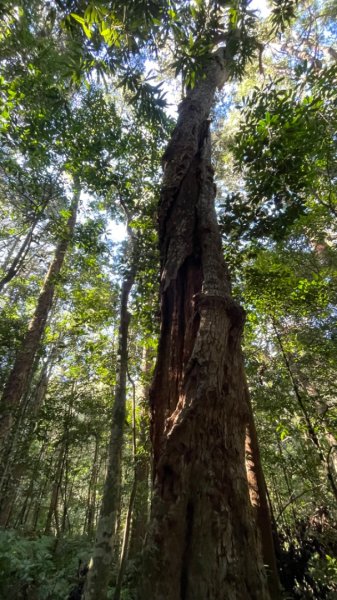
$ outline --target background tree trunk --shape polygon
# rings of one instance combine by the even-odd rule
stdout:
[[[126,384],[128,361],[128,333],[130,318],[128,310],[128,301],[130,292],[134,282],[135,274],[135,269],[133,265],[125,277],[122,284],[120,314],[119,345],[118,351],[119,361],[118,383],[116,390],[113,408],[111,433],[109,447],[109,460],[100,513],[97,527],[95,545],[84,589],[83,600],[105,600],[110,577],[114,546],[114,535],[120,498],[121,460],[126,410]]]
[[[65,460],[66,448],[67,440],[65,435],[64,437],[60,442],[60,446],[57,463],[56,464],[56,469],[53,481],[49,506],[45,527],[45,535],[51,535],[52,531],[52,521],[54,516],[56,533],[58,537],[60,533],[59,517],[58,514],[58,503],[61,485],[64,474]]]
[[[93,462],[92,467],[88,490],[86,516],[84,526],[84,534],[86,533],[90,538],[93,537],[94,529],[94,523],[96,507],[96,500],[97,482],[99,470],[98,453],[99,455],[99,446],[100,440],[98,434],[95,434],[94,437],[95,441]]]
[[[45,200],[40,209],[33,220],[28,231],[17,252],[10,264],[7,263],[5,267],[5,272],[3,276],[0,280],[0,293],[6,285],[17,275],[21,268],[29,251],[33,238],[34,231],[39,222],[44,211],[48,203],[48,200]]]
[[[327,480],[331,490],[336,500],[337,500],[337,485],[332,471],[329,464],[329,459],[332,448],[331,446],[329,453],[325,456],[320,442],[314,426],[305,405],[305,401],[303,397],[298,384],[292,370],[289,358],[284,348],[282,337],[278,330],[274,320],[273,321],[273,327],[276,338],[278,342],[285,366],[298,404],[303,415],[308,435],[316,449],[319,459],[326,473]]]
[[[256,516],[256,521],[261,538],[262,550],[264,564],[267,569],[268,585],[271,598],[276,600],[281,599],[280,584],[278,575],[271,520],[271,517],[268,504],[266,483],[263,473],[255,423],[249,396],[248,389],[247,390],[248,413],[249,417],[247,425],[245,447],[246,445],[246,466],[250,497],[251,503],[254,509]]]
[[[149,380],[152,364],[149,349],[145,347],[143,353],[143,372],[144,382],[142,393],[142,398],[140,406],[141,412],[138,431],[138,441],[135,466],[135,471],[136,487],[132,518],[129,553],[129,559],[133,560],[140,557],[140,554],[143,547],[148,525],[149,511],[149,480],[151,468],[151,456],[150,445],[148,437],[148,410]]]
[[[52,351],[48,360],[43,367],[42,371],[36,386],[33,392],[20,410],[20,422],[15,424],[17,430],[15,437],[20,434],[20,440],[18,444],[13,444],[13,437],[10,450],[7,454],[9,464],[4,465],[2,477],[4,483],[0,487],[0,526],[4,527],[9,525],[9,516],[13,507],[13,503],[16,490],[20,489],[22,479],[26,472],[27,466],[27,459],[34,436],[34,431],[40,410],[44,402],[48,386],[50,371],[58,351],[57,345]],[[21,431],[23,425],[22,420],[25,424],[25,431]]]
[[[2,396],[0,408],[0,448],[4,448],[9,440],[15,417],[15,413],[19,406],[22,398],[27,391],[30,377],[34,363],[44,332],[49,312],[52,306],[54,296],[55,286],[63,265],[67,249],[73,236],[80,194],[80,189],[76,185],[70,210],[71,213],[67,222],[66,230],[56,249],[54,257],[46,276],[42,290],[38,299],[36,310],[26,335],[18,352]]]

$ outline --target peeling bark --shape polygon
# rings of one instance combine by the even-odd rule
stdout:
[[[248,418],[240,339],[244,322],[244,310],[232,299],[228,272],[224,259],[214,206],[215,188],[211,163],[211,149],[208,119],[216,88],[222,86],[226,78],[224,53],[221,49],[210,61],[203,80],[190,92],[180,106],[178,123],[164,158],[166,162],[159,214],[159,227],[162,268],[162,322],[156,370],[150,396],[152,415],[152,438],[154,453],[154,492],[150,528],[145,550],[139,594],[140,600],[267,600],[269,596],[249,495],[245,463],[245,431]]]

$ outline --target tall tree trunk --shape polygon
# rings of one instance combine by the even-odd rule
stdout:
[[[35,358],[39,349],[44,332],[49,312],[52,306],[54,295],[55,287],[63,265],[67,249],[73,236],[80,193],[78,186],[76,185],[70,209],[71,213],[67,222],[66,230],[56,249],[54,257],[47,274],[37,304],[34,316],[30,324],[26,335],[18,352],[11,372],[4,390],[0,405],[0,448],[4,449],[10,438],[16,412],[24,395],[27,391],[29,380],[33,367]]]
[[[86,533],[91,538],[94,532],[94,524],[96,505],[96,491],[99,468],[98,458],[99,450],[99,438],[98,434],[95,434],[95,442],[93,462],[92,467],[88,490],[87,503],[87,507],[85,520],[84,527],[84,534]]]
[[[137,488],[136,465],[137,444],[136,435],[136,386],[128,371],[128,377],[133,389],[132,400],[132,437],[133,459],[133,481],[130,495],[125,524],[121,551],[115,589],[114,593],[113,600],[120,600],[121,591],[128,557],[130,535],[133,510]]]
[[[23,525],[27,522],[31,505],[32,503],[34,492],[34,487],[39,477],[39,473],[44,456],[46,445],[46,441],[44,441],[41,446],[38,458],[34,467],[32,474],[30,478],[29,484],[24,494],[24,500],[22,506],[15,522],[14,527],[16,528]]]
[[[148,349],[145,349],[144,360],[144,368],[143,372],[146,382],[144,386],[142,396],[140,424],[139,425],[138,444],[136,456],[135,471],[136,488],[132,518],[132,522],[129,553],[129,558],[134,559],[140,556],[141,551],[143,547],[148,524],[149,484],[149,479],[151,464],[151,458],[148,440],[148,396],[149,392],[148,377],[152,362],[149,357]]]
[[[276,442],[281,460],[281,467],[286,487],[288,493],[287,506],[291,506],[292,515],[293,519],[294,526],[297,527],[298,519],[294,506],[292,502],[292,499],[294,495],[294,490],[292,489],[287,470],[284,455],[280,441],[279,437],[277,434]],[[280,509],[283,513],[284,508]],[[280,507],[281,505],[281,501],[279,501]],[[275,490],[278,487],[275,485]]]
[[[43,505],[43,500],[46,496],[49,483],[52,476],[53,460],[49,461],[48,468],[44,478],[43,480],[42,478],[40,487],[32,498],[33,501],[29,507],[29,512],[32,512],[31,523],[31,530],[36,531],[38,527],[38,523],[40,515],[42,511]]]
[[[35,216],[25,237],[20,246],[18,251],[11,262],[11,263],[6,265],[5,272],[3,276],[0,280],[0,293],[6,285],[17,275],[21,268],[27,255],[33,239],[33,234],[35,229],[48,202],[48,200],[43,203],[43,204],[39,212]]]
[[[135,471],[136,487],[132,519],[129,554],[130,559],[136,559],[140,554],[143,547],[148,524],[149,486],[149,480],[151,459],[149,451],[148,453],[143,445],[138,455],[137,453]],[[146,434],[145,426],[141,421],[140,426]]]
[[[267,569],[268,584],[270,595],[273,600],[277,600],[281,598],[280,585],[277,567],[272,528],[272,522],[268,504],[267,493],[267,489],[262,467],[257,435],[250,399],[247,391],[248,410],[249,418],[247,425],[245,446],[246,450],[246,466],[250,497],[251,503],[254,509],[256,516],[256,521],[261,538],[262,550],[264,564]],[[276,530],[273,535],[276,535]]]
[[[60,447],[57,461],[55,474],[53,480],[50,500],[49,507],[46,520],[45,529],[45,535],[51,535],[52,531],[52,522],[54,517],[56,533],[58,537],[60,534],[60,529],[58,513],[58,504],[60,491],[63,478],[64,475],[65,461],[67,449],[67,438],[68,437],[64,436],[60,443]]]
[[[331,448],[326,457],[323,450],[323,449],[305,405],[305,401],[300,390],[300,388],[293,373],[288,355],[285,350],[281,335],[280,334],[274,320],[273,321],[273,327],[276,338],[278,342],[283,360],[290,379],[297,402],[303,415],[306,426],[308,436],[316,448],[317,454],[322,465],[326,473],[327,480],[336,501],[337,499],[337,484],[334,478],[334,475],[330,465],[330,460]]]
[[[13,504],[14,493],[21,485],[21,481],[27,470],[27,460],[34,435],[34,429],[39,412],[44,402],[49,380],[49,372],[56,353],[54,348],[48,361],[44,366],[40,377],[33,394],[28,400],[23,408],[22,412],[27,413],[27,406],[29,409],[28,419],[26,414],[20,415],[22,420],[26,415],[26,427],[24,433],[21,437],[19,446],[16,452],[13,442],[8,457],[7,464],[4,464],[2,476],[4,483],[0,488],[0,526],[4,527],[9,524],[9,516],[12,510]],[[16,427],[21,426],[17,422]]]
[[[114,593],[113,600],[120,600],[121,591],[127,562],[130,536],[132,515],[134,503],[137,487],[137,481],[134,476],[129,502],[124,529],[124,531],[121,552],[118,571]]]
[[[92,558],[90,562],[89,569],[83,595],[84,600],[106,600],[107,592],[111,572],[114,544],[114,536],[120,496],[121,460],[126,410],[126,384],[128,360],[128,333],[130,318],[128,310],[128,301],[130,292],[134,282],[135,274],[133,265],[122,282],[120,313],[119,346],[118,350],[119,364],[118,383],[116,387],[115,398],[113,408],[111,434],[109,446],[109,460],[100,513],[97,527],[95,545]]]
[[[69,491],[69,462],[70,464],[69,455],[69,438],[67,438],[67,442],[65,451],[64,466],[63,489],[63,508],[61,524],[61,535],[65,535],[64,534],[66,530],[67,519],[69,524],[68,511],[68,507],[70,503],[71,494],[72,490],[72,483]]]
[[[227,77],[224,50],[220,49],[210,60],[201,80],[180,105],[178,123],[164,157],[165,167],[159,214],[159,235],[162,265],[162,322],[156,370],[150,396],[152,412],[152,438],[154,454],[154,490],[150,528],[145,551],[139,593],[141,600],[265,600],[269,597],[253,512],[250,504],[245,463],[245,431],[248,417],[240,342],[245,312],[232,298],[228,272],[225,264],[214,205],[215,189],[211,159],[209,116],[216,90],[223,85]]]

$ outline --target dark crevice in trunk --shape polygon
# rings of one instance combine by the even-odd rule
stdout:
[[[188,588],[188,579],[187,575],[189,571],[189,557],[191,552],[192,536],[193,531],[194,511],[194,505],[192,501],[188,501],[186,509],[186,526],[185,543],[184,550],[182,558],[181,579],[181,600],[186,600],[187,596]]]

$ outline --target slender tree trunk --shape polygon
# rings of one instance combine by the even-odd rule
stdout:
[[[152,412],[152,438],[154,454],[154,491],[149,535],[147,540],[138,597],[142,600],[266,600],[269,596],[253,511],[250,504],[245,462],[245,433],[248,417],[240,340],[244,321],[244,311],[232,298],[227,268],[225,264],[214,205],[215,189],[211,159],[211,146],[208,120],[216,89],[222,86],[227,76],[223,48],[211,58],[201,80],[180,105],[178,123],[164,157],[165,169],[159,213],[159,235],[162,265],[162,322],[156,370],[150,396]]]
[[[9,516],[12,509],[15,490],[20,488],[22,477],[25,475],[27,467],[27,459],[32,441],[34,428],[37,416],[44,401],[48,385],[49,378],[48,372],[51,362],[50,360],[44,367],[32,398],[26,404],[30,407],[29,418],[24,436],[20,441],[20,445],[16,453],[12,447],[8,460],[13,463],[4,466],[3,478],[7,484],[0,487],[0,526],[5,527],[9,522]],[[23,412],[27,412],[26,405]],[[51,358],[55,355],[53,351]]]
[[[6,285],[17,275],[21,268],[26,257],[32,242],[33,238],[33,234],[36,227],[41,217],[41,215],[46,206],[47,202],[45,202],[42,208],[39,212],[35,217],[18,251],[12,261],[10,265],[6,266],[6,271],[4,275],[0,280],[0,293]]]
[[[272,528],[272,522],[268,504],[267,493],[267,489],[262,467],[256,429],[250,399],[247,391],[248,409],[249,419],[247,424],[246,435],[246,465],[250,497],[251,503],[255,512],[258,529],[260,533],[262,546],[263,560],[267,570],[268,584],[270,595],[273,600],[277,600],[281,598],[280,584],[277,567]]]
[[[143,547],[148,525],[149,511],[149,480],[151,465],[151,457],[148,436],[148,415],[149,377],[152,364],[149,354],[149,350],[145,347],[143,353],[143,375],[145,383],[143,385],[142,398],[140,405],[141,412],[138,435],[138,441],[135,466],[135,471],[136,489],[133,510],[129,552],[128,555],[129,559],[133,560],[140,557],[140,554]]]
[[[135,559],[139,556],[143,547],[148,524],[149,488],[149,481],[151,458],[149,453],[142,448],[139,454],[137,454],[135,471],[136,487],[136,493],[134,503],[132,518],[131,539],[130,537],[129,559]],[[142,427],[142,422],[139,426]]]
[[[99,469],[98,459],[99,447],[99,437],[96,433],[95,438],[95,443],[94,456],[91,474],[89,483],[87,501],[87,506],[85,522],[84,527],[84,532],[90,537],[92,537],[94,532],[94,524],[96,505],[96,491],[97,481]]]
[[[136,387],[128,372],[128,377],[133,389],[132,400],[132,437],[133,459],[133,481],[129,501],[124,531],[121,551],[118,571],[116,583],[113,600],[120,600],[120,597],[128,556],[130,535],[133,510],[137,488],[136,465],[137,452],[136,429]]]
[[[146,451],[146,446],[143,445],[143,441],[141,441],[142,446],[140,450],[137,454],[135,470],[136,488],[136,492],[132,517],[132,523],[130,543],[129,556],[130,559],[135,559],[140,556],[143,547],[148,525],[149,511],[149,480],[151,461],[150,453]],[[141,420],[140,427],[145,435],[147,431],[145,424]],[[142,440],[142,433],[139,439]]]
[[[10,438],[16,412],[24,395],[27,391],[29,380],[37,353],[43,336],[49,312],[52,306],[54,296],[55,286],[63,265],[67,249],[73,236],[80,193],[79,189],[76,185],[66,230],[56,249],[54,257],[46,276],[42,290],[39,296],[35,313],[21,347],[18,352],[2,396],[0,407],[0,448],[4,448]]]
[[[272,473],[271,476],[271,481],[273,500],[274,502],[278,512],[280,512],[282,504],[279,496],[278,487],[275,481],[275,478]],[[283,526],[284,524],[284,518],[283,520]],[[277,517],[276,520],[277,522]]]
[[[115,589],[114,591],[113,600],[120,600],[120,594],[121,594],[124,575],[127,562],[130,536],[132,515],[134,503],[137,487],[137,481],[135,477],[134,478],[130,496],[125,525],[119,566]]]
[[[71,496],[72,488],[72,484],[69,491],[69,441],[67,438],[67,442],[65,450],[64,467],[64,474],[63,481],[64,479],[63,494],[63,508],[61,524],[61,532],[62,536],[65,533],[68,516],[68,504]]]
[[[20,241],[20,234],[16,235],[18,236],[14,236],[14,240],[11,246],[8,251],[8,253],[1,267],[2,271],[6,273],[10,267],[11,262],[15,251],[19,245]]]
[[[121,465],[121,459],[126,411],[126,384],[128,360],[128,333],[130,318],[128,310],[128,299],[134,281],[135,273],[133,265],[123,281],[121,293],[119,342],[118,354],[119,358],[119,370],[113,410],[111,434],[109,448],[109,460],[100,513],[96,534],[95,546],[90,564],[83,595],[84,600],[106,600],[113,555],[116,520],[118,512],[120,493]]]
[[[66,438],[64,437],[62,441],[61,441],[58,458],[56,465],[56,470],[55,475],[53,481],[50,500],[48,512],[46,520],[45,529],[45,535],[50,535],[52,530],[52,521],[54,516],[54,518],[57,537],[60,533],[59,519],[58,514],[58,503],[60,490],[63,477],[64,473],[65,459],[66,449]]]
[[[134,466],[133,479],[131,491],[124,529],[124,533],[121,553],[114,596],[113,600],[120,600],[124,576],[129,553],[130,541],[131,525],[133,518],[133,514],[138,485],[138,477],[139,473],[137,469],[138,464],[137,445],[136,416],[136,387],[128,372],[129,380],[132,385],[133,392],[132,397],[132,437],[133,459]]]
[[[34,487],[38,478],[41,465],[46,446],[46,442],[44,441],[41,447],[38,458],[34,467],[29,483],[28,487],[25,493],[25,496],[23,504],[19,513],[15,524],[15,528],[26,523],[28,519],[30,508],[32,501],[34,493]]]
[[[11,431],[6,444],[3,449],[1,458],[0,475],[0,489],[1,503],[6,487],[12,478],[11,470],[12,468],[16,469],[17,457],[20,461],[20,456],[24,455],[18,452],[18,446],[20,446],[22,442],[20,434],[22,429],[23,423],[31,397],[30,389],[33,375],[36,370],[38,362],[38,357],[36,357],[30,374],[27,382],[26,391],[23,397],[13,420]],[[0,456],[1,454],[1,439],[0,441]]]
[[[328,444],[329,444],[328,459],[327,457],[328,468],[330,468],[332,472],[331,476],[333,477],[334,481],[336,480],[337,482],[337,441],[334,435],[329,431],[327,431],[325,436]]]
[[[285,482],[288,494],[288,498],[287,505],[291,505],[292,516],[293,518],[294,526],[297,527],[298,519],[293,505],[291,501],[292,497],[293,497],[294,491],[292,490],[288,475],[287,470],[285,466],[285,461],[281,444],[278,435],[276,440],[279,452],[281,459],[281,463],[283,475]],[[279,501],[280,505],[281,507],[281,501]],[[277,489],[277,486],[274,487]]]
[[[280,348],[284,363],[288,373],[296,399],[304,417],[308,435],[316,449],[320,461],[326,473],[327,480],[336,501],[337,499],[337,486],[332,469],[331,470],[330,462],[331,448],[326,457],[320,442],[305,405],[300,388],[294,376],[291,366],[289,358],[284,348],[283,341],[274,321],[273,322],[273,328]]]
[[[42,506],[43,500],[46,496],[48,486],[52,473],[51,473],[53,465],[52,459],[49,464],[49,467],[41,486],[37,497],[35,497],[33,505],[29,507],[29,512],[31,509],[33,513],[32,516],[32,523],[31,527],[33,531],[36,531]]]

